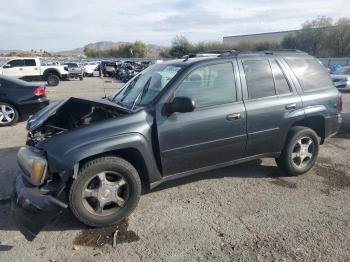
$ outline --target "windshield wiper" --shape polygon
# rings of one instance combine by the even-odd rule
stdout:
[[[147,92],[149,88],[152,77],[150,77],[143,88],[142,89],[140,93],[135,99],[132,103],[131,111],[132,110],[133,110],[136,105],[136,104],[139,99],[142,100],[142,99]]]

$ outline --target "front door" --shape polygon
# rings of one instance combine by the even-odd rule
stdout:
[[[190,72],[178,86],[173,97],[188,97],[195,101],[196,108],[193,112],[183,113],[174,113],[168,117],[161,114],[157,114],[157,126],[162,166],[164,175],[171,175],[228,162],[241,157],[244,151],[246,143],[246,117],[245,108],[241,98],[240,86],[238,86],[236,65],[231,62],[212,64],[199,67]]]
[[[7,76],[10,76],[18,78],[23,77],[24,60],[22,59],[16,59],[9,61],[3,68],[3,74]]]

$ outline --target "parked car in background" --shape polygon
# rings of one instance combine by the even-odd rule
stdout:
[[[57,86],[62,79],[68,79],[68,72],[63,66],[59,65],[51,65],[47,66],[43,65],[42,66],[39,58],[33,58],[19,58],[8,60],[0,64],[0,75],[4,75],[22,79],[28,81],[47,81],[48,86]]]
[[[97,63],[93,62],[86,62],[82,64],[83,68],[83,74],[84,76],[88,76],[92,77],[93,76],[95,71],[97,71],[98,65]]]
[[[332,73],[331,76],[333,82],[336,88],[337,88],[340,90],[346,91],[350,91],[350,66],[344,66]]]
[[[82,81],[83,79],[83,68],[80,64],[73,62],[68,62],[64,64],[64,65],[68,71],[69,79],[78,79]]]
[[[76,218],[86,225],[100,227],[118,223],[135,209],[141,196],[141,184],[147,191],[166,181],[206,171],[266,157],[275,158],[277,165],[288,175],[304,174],[313,167],[317,159],[320,145],[330,136],[336,133],[341,123],[342,97],[334,86],[326,69],[317,59],[302,52],[292,51],[266,51],[253,53],[228,52],[215,57],[187,58],[153,65],[140,73],[109,98],[97,100],[70,98],[44,109],[29,120],[27,125],[28,135],[26,145],[18,151],[18,163],[22,170],[16,180],[13,197],[12,213],[20,231],[31,241],[41,229],[65,208],[69,207]]]
[[[338,70],[342,68],[342,66],[338,64],[333,64],[328,66],[329,71],[331,74]]]
[[[23,119],[29,116],[34,114],[38,111],[45,107],[49,104],[49,100],[45,94],[45,85],[40,85],[33,83],[28,82],[14,78],[5,76],[0,76],[0,126],[9,126],[15,124],[18,120]]]

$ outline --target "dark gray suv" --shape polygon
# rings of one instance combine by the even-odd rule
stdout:
[[[12,204],[13,215],[21,231],[28,240],[32,240],[45,224],[57,216],[63,208],[70,207],[74,215],[86,225],[99,227],[117,223],[130,214],[136,207],[140,197],[142,188],[151,189],[166,181],[259,158],[272,157],[283,171],[291,175],[303,174],[313,166],[317,158],[319,146],[328,137],[336,133],[341,123],[342,98],[333,85],[328,72],[317,59],[299,51],[280,51],[253,53],[228,52],[214,57],[189,57],[151,66],[130,80],[124,87],[111,97],[98,100],[71,98],[50,106],[33,116],[27,123],[28,135],[27,145],[19,150],[18,157],[20,172],[16,180]]]

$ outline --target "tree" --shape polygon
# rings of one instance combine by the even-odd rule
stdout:
[[[169,54],[173,57],[180,58],[192,52],[193,52],[193,47],[191,43],[183,36],[176,36],[172,43],[172,46],[169,52]]]
[[[332,29],[330,40],[330,47],[334,49],[335,51],[334,56],[340,57],[344,57],[345,56],[350,55],[350,19],[348,18],[340,18],[335,24],[335,25]]]

